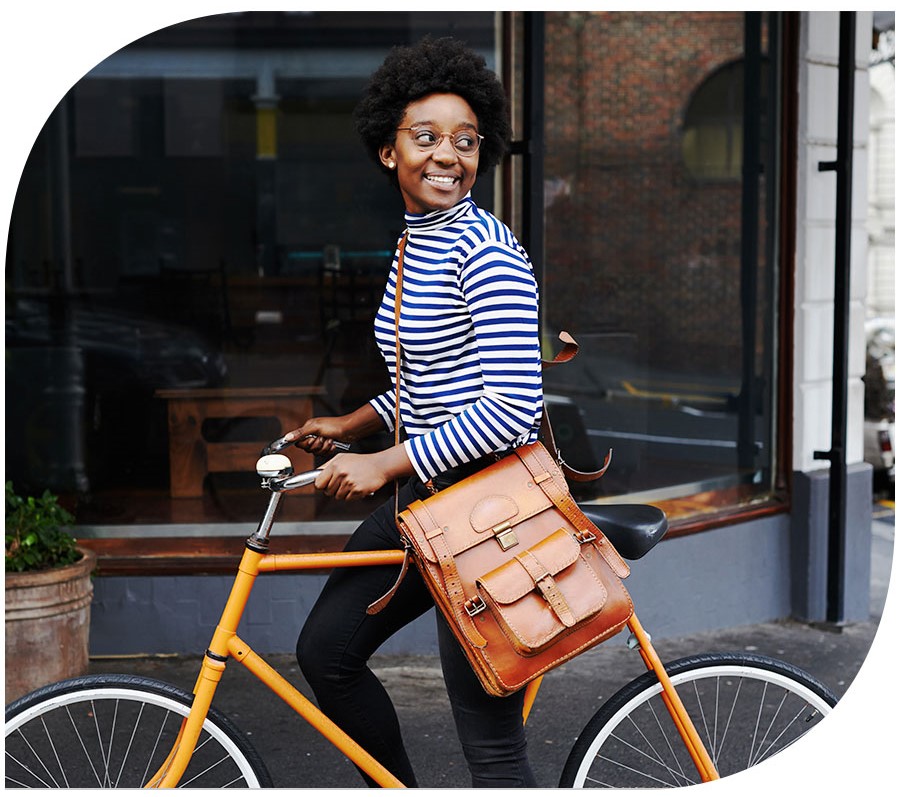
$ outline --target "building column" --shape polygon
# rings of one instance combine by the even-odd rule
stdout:
[[[799,59],[798,201],[794,331],[792,543],[792,611],[799,620],[825,621],[828,577],[829,497],[829,471],[815,456],[815,452],[831,448],[832,379],[834,372],[833,333],[835,313],[835,231],[836,183],[834,171],[820,171],[819,163],[836,160],[839,45],[839,12],[804,12],[801,16]],[[864,312],[866,284],[866,147],[868,134],[867,69],[871,38],[871,12],[859,12],[856,25],[855,118],[853,141],[852,209],[847,429],[847,487],[846,491],[842,622],[868,619],[871,536],[872,468],[863,462],[863,416],[865,356]]]

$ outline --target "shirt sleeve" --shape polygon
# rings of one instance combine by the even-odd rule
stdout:
[[[538,289],[531,265],[522,252],[506,244],[490,240],[477,245],[465,260],[460,271],[460,288],[472,319],[483,381],[483,395],[459,414],[426,434],[410,438],[405,445],[416,472],[425,481],[443,471],[495,452],[536,440],[543,406],[538,308]]]
[[[386,429],[390,432],[394,431],[395,423],[395,411],[396,399],[395,390],[392,389],[372,399],[368,402],[374,409],[385,425]]]

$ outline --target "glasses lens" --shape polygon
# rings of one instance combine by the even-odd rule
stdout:
[[[435,148],[440,140],[440,136],[432,130],[425,128],[410,129],[415,144],[422,150],[429,150]]]
[[[452,140],[454,147],[459,154],[466,155],[470,155],[477,151],[480,140],[476,134],[469,132],[463,132],[455,135]]]

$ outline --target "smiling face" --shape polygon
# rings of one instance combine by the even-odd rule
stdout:
[[[397,131],[395,143],[383,146],[380,152],[381,162],[390,169],[395,169],[407,212],[417,214],[450,208],[468,194],[475,182],[479,159],[478,151],[469,156],[459,155],[450,140],[459,133],[477,134],[478,121],[472,109],[464,99],[454,94],[432,94],[409,104],[399,127],[415,129]],[[436,148],[424,152],[416,143],[416,131],[426,128],[441,136]]]

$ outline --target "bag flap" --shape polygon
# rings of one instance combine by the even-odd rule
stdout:
[[[439,492],[423,501],[414,501],[398,517],[410,534],[422,539],[438,528],[444,529],[446,542],[454,556],[490,538],[493,529],[505,523],[516,525],[552,507],[553,503],[544,492],[536,485],[529,471],[517,456],[510,455],[472,476]],[[434,563],[436,559],[427,544],[420,546],[421,553]]]
[[[490,530],[506,522],[512,522],[519,514],[519,507],[515,499],[508,495],[489,495],[477,501],[470,513],[469,520],[471,527],[477,532],[482,532]]]
[[[508,604],[517,601],[535,588],[535,580],[518,558],[524,554],[519,555],[475,581],[485,589],[498,604]],[[546,570],[549,575],[554,576],[577,561],[580,553],[580,545],[574,537],[564,529],[559,529],[526,552],[531,554]]]

